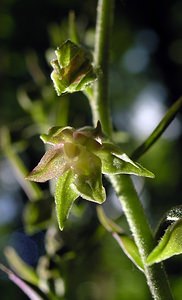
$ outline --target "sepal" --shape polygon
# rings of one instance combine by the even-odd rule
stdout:
[[[60,176],[65,172],[67,167],[64,159],[62,147],[56,147],[47,151],[42,158],[38,164],[26,178],[28,180],[39,182],[44,182],[53,178],[56,177],[58,178]]]
[[[56,210],[57,218],[59,226],[60,229],[63,230],[65,222],[67,219],[74,201],[78,198],[79,195],[72,187],[73,182],[74,178],[73,174],[71,170],[69,170],[66,172],[58,179],[55,190],[55,196]]]
[[[102,173],[105,174],[128,174],[140,176],[153,178],[154,174],[139,164],[134,162],[124,153],[119,153],[119,150],[112,150],[111,146],[110,147],[111,149],[108,149],[108,144],[106,149],[103,142],[103,147],[97,151],[97,156],[101,159],[102,165]]]

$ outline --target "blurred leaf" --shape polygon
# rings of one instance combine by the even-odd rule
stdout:
[[[150,254],[147,259],[147,264],[150,265],[160,262],[169,258],[175,255],[181,254],[182,252],[182,220],[178,220],[169,226],[165,232],[164,236],[161,239],[158,244]]]
[[[60,231],[56,224],[51,224],[46,232],[45,237],[45,245],[46,253],[47,253],[49,257],[51,257],[55,258],[56,256],[56,252],[57,252],[63,247],[64,243],[61,234],[60,236]]]
[[[112,134],[112,141],[113,139],[114,143],[119,144],[128,143],[130,138],[129,133],[124,131],[114,131]]]
[[[51,198],[46,198],[46,195],[45,198],[41,200],[34,202],[28,202],[25,207],[23,214],[23,217],[25,229],[28,234],[33,234],[37,232],[38,231],[46,229],[50,223],[52,214],[52,206],[53,202]]]
[[[79,38],[77,26],[75,18],[75,13],[74,11],[70,11],[69,14],[68,22],[69,28],[69,36],[72,41],[77,44],[79,43]]]
[[[103,207],[97,207],[97,212],[99,220],[104,227],[107,231],[112,232],[113,237],[114,237],[119,244],[123,251],[134,264],[135,264],[142,272],[144,268],[139,254],[138,249],[133,239],[125,234],[124,233],[123,229],[120,227],[113,221],[106,216],[102,208]]]
[[[32,119],[35,123],[36,124],[40,125],[41,124],[47,124],[47,116],[44,110],[43,103],[42,105],[42,100],[36,101],[34,101],[31,108],[30,113],[32,117]]]
[[[106,216],[102,207],[103,206],[97,206],[97,214],[100,222],[106,230],[110,232],[121,233],[123,232],[123,229],[119,226],[113,221]]]
[[[60,270],[58,267],[57,263],[55,264],[49,256],[50,255],[45,255],[40,257],[36,271],[40,279],[39,282],[39,288],[47,295],[46,299],[57,300],[61,299],[60,298],[59,296],[63,296],[65,291],[64,282],[61,276]],[[60,289],[56,291],[55,290],[55,285],[57,281],[58,279],[60,284]]]
[[[115,238],[122,249],[123,251],[128,257],[142,272],[144,271],[144,267],[142,261],[137,247],[133,239],[133,238],[130,237],[126,235],[120,235],[116,233],[114,233],[113,236]]]
[[[32,267],[27,264],[23,261],[12,247],[7,247],[5,250],[5,255],[7,259],[9,264],[14,271],[23,279],[36,286],[38,286],[38,283],[39,279],[36,273]]]
[[[22,280],[15,274],[10,270],[4,266],[5,265],[0,264],[0,269],[6,273],[11,281],[16,285],[27,295],[30,300],[43,300],[43,298],[38,295],[36,291],[35,291],[26,283]]]
[[[1,127],[0,130],[0,142],[4,155],[6,156],[10,163],[15,174],[16,178],[20,185],[23,189],[28,197],[31,201],[35,201],[41,198],[42,194],[42,192],[39,188],[35,183],[33,183],[25,181],[25,176],[26,176],[28,172],[23,162],[20,158],[15,151],[14,146],[15,145],[11,143],[11,140],[10,133],[7,127]]]
[[[68,217],[71,208],[74,201],[78,198],[79,194],[74,190],[73,190],[71,186],[73,183],[74,178],[73,174],[71,170],[69,170],[63,174],[58,180],[56,185],[55,194],[56,209],[58,222],[60,229],[63,230],[65,222]]]

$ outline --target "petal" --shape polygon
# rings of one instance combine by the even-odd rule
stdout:
[[[64,127],[55,126],[55,127],[50,128],[48,134],[45,134],[41,135],[41,139],[42,139],[44,143],[52,144],[53,145],[62,143],[66,141],[67,142],[71,142],[73,139],[73,134],[74,130],[73,128],[68,126]]]
[[[102,203],[105,201],[106,197],[105,190],[102,184],[101,172],[97,174],[94,175],[96,176],[81,176],[75,177],[75,180],[73,184],[75,188],[75,191],[84,199],[94,202],[98,203]]]
[[[82,150],[79,157],[81,157],[74,163],[73,168],[75,175],[74,185],[77,192],[79,192],[80,196],[85,199],[88,200],[95,202],[100,203],[104,202],[106,197],[104,187],[103,189],[102,181],[101,166],[101,162],[99,158],[95,155],[86,150]]]
[[[63,155],[63,151],[61,147],[53,147],[52,149],[48,150],[42,158],[39,163],[33,170],[26,178],[27,179],[33,181],[40,182],[44,182],[51,179],[55,177],[61,176],[66,170],[67,169],[66,162]]]
[[[80,153],[80,149],[76,144],[72,143],[65,143],[63,148],[64,150],[65,157],[69,160],[72,160],[77,158]]]
[[[79,145],[79,148],[80,152],[77,160],[72,161],[72,168],[74,169],[74,173],[78,175],[82,175],[91,176],[99,169],[101,173],[101,162],[100,158],[91,152],[87,150],[84,146]]]

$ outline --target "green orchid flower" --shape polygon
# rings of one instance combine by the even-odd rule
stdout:
[[[84,127],[77,130],[71,127],[53,127],[46,136],[46,134],[41,136],[43,142],[51,145],[51,147],[44,155],[38,164],[27,177],[28,180],[39,182],[44,182],[56,178],[57,182],[55,190],[55,196],[57,216],[60,229],[63,229],[66,220],[69,214],[73,202],[80,196],[85,199],[91,201],[101,204],[106,200],[106,194],[102,182],[102,174],[132,174],[140,176],[153,177],[153,174],[138,164],[133,162],[125,153],[122,153],[120,149],[112,143],[108,143],[105,139],[102,133],[100,123],[98,123],[96,128]]]
[[[62,93],[72,93],[78,91],[84,90],[86,86],[87,86],[96,80],[96,74],[91,63],[91,59],[86,50],[82,47],[75,44],[69,40],[67,40],[55,51],[56,59],[52,60],[51,63],[53,70],[51,74],[51,78],[53,81],[55,89],[59,97]]]

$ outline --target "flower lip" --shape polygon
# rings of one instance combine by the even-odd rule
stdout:
[[[78,146],[74,143],[65,143],[63,148],[65,156],[69,159],[72,159],[77,158],[80,153],[80,150]]]

